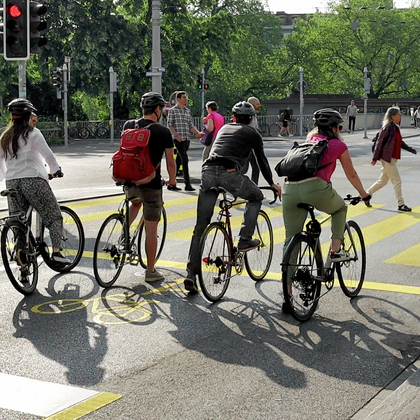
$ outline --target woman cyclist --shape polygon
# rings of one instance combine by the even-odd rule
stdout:
[[[6,179],[6,189],[16,189],[17,195],[13,197],[8,196],[9,213],[12,215],[27,210],[30,204],[39,213],[45,226],[49,229],[53,247],[52,262],[62,266],[70,263],[60,252],[63,227],[63,221],[60,209],[55,196],[50,187],[48,180],[48,175],[44,163],[44,158],[47,163],[52,174],[61,174],[61,169],[54,155],[41,132],[30,124],[31,112],[36,111],[31,102],[23,98],[18,98],[8,103],[8,109],[12,116],[11,122],[0,138],[0,180]]]
[[[318,110],[314,114],[314,128],[307,136],[306,142],[318,142],[324,139],[328,139],[328,147],[323,156],[320,167],[314,177],[294,182],[286,179],[282,197],[283,205],[283,215],[286,233],[286,238],[284,246],[284,251],[292,237],[302,231],[307,215],[307,210],[298,207],[298,203],[305,203],[313,206],[318,210],[332,215],[331,222],[332,228],[331,259],[336,262],[346,260],[348,257],[341,246],[344,235],[347,207],[342,197],[332,188],[331,179],[336,167],[336,161],[339,160],[347,178],[363,199],[364,203],[369,203],[370,195],[366,192],[354,167],[347,146],[342,140],[340,134],[343,120],[339,112],[332,109],[327,108]],[[284,312],[288,309],[283,305]]]

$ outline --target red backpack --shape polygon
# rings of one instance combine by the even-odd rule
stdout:
[[[138,128],[138,120],[135,125],[137,128],[124,130],[121,138],[119,150],[114,154],[112,159],[113,173],[112,178],[118,182],[132,182],[138,185],[149,183],[156,175],[156,170],[160,165],[154,166],[150,158],[148,142],[151,134],[149,128],[151,124],[143,128]]]

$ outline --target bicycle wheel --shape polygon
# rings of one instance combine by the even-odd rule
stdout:
[[[300,233],[292,238],[285,251],[282,266],[282,275],[283,289],[285,302],[283,307],[285,312],[288,311],[297,320],[302,322],[308,320],[317,308],[321,286],[321,282],[313,277],[317,276],[321,277],[323,273],[323,263],[322,256],[319,250],[315,251],[315,241],[305,233]],[[289,289],[291,284],[291,294]]]
[[[278,124],[276,123],[270,125],[269,130],[270,136],[274,137],[278,137],[278,136],[280,132],[280,128]]]
[[[211,302],[215,302],[221,299],[225,293],[228,287],[231,275],[232,265],[232,257],[229,236],[221,223],[216,222],[209,225],[204,232],[200,244],[200,263],[199,280],[202,291],[205,297]]]
[[[335,264],[340,286],[345,295],[351,298],[358,295],[362,287],[364,281],[366,266],[366,253],[363,235],[361,229],[355,221],[351,220],[346,223],[346,224],[343,248],[350,256],[351,260],[340,262]]]
[[[260,247],[245,253],[245,265],[250,278],[256,281],[262,280],[267,274],[270,267],[273,255],[273,249],[274,245],[273,238],[273,231],[269,216],[263,211],[261,209],[258,215],[256,227],[253,239],[260,239]]]
[[[105,220],[100,229],[95,243],[93,257],[93,265],[95,278],[100,286],[106,288],[111,286],[118,278],[124,265],[126,254],[124,250],[124,242],[123,238],[124,234],[124,215],[117,213],[111,215]]]
[[[160,220],[158,224],[157,233],[157,237],[158,239],[156,256],[155,263],[157,262],[160,256],[163,249],[166,238],[167,224],[167,219],[166,212],[163,206]],[[144,218],[142,218],[139,232],[138,244],[138,248],[139,260],[142,267],[146,269],[147,265],[146,246],[145,248],[146,240],[146,235],[144,227]]]
[[[83,127],[81,128],[79,133],[81,138],[84,139],[85,139],[89,138],[90,134],[91,134],[89,129],[85,127]]]
[[[265,123],[261,123],[258,128],[260,132],[262,137],[268,137],[270,132],[269,131],[269,125]]]
[[[69,127],[68,130],[68,136],[73,139],[77,138],[79,136],[79,132],[78,132],[77,128],[73,127]]]
[[[101,126],[96,129],[95,134],[99,139],[104,139],[108,137],[109,133],[108,129],[104,127]]]
[[[17,291],[25,295],[29,295],[33,293],[36,288],[38,280],[38,268],[36,251],[33,245],[34,241],[32,236],[29,244],[26,244],[25,226],[18,222],[12,221],[5,224],[2,231],[1,238],[1,250],[2,258],[5,270],[12,284]]]
[[[85,239],[83,226],[77,214],[71,209],[65,206],[60,206],[61,212],[63,219],[63,232],[60,247],[60,251],[71,263],[65,266],[60,266],[53,263],[50,258],[53,247],[52,246],[52,241],[48,230],[43,225],[43,232],[42,236],[47,247],[48,248],[41,248],[41,253],[47,265],[53,270],[57,272],[69,272],[78,265],[83,255]]]
[[[300,134],[296,123],[295,122],[291,122],[290,124],[289,122],[290,130],[290,134],[294,136],[295,135]]]

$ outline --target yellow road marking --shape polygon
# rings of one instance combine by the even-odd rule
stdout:
[[[420,257],[419,259],[420,251],[420,243],[417,244],[383,262],[386,263],[397,264],[409,266],[415,266],[420,267]]]
[[[103,392],[96,395],[91,398],[76,405],[68,408],[62,411],[52,415],[44,418],[43,420],[75,420],[80,418],[92,412],[121,398],[122,398],[122,395]]]

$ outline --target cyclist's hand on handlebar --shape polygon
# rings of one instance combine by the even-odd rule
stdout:
[[[276,184],[272,184],[271,187],[277,194],[280,199],[281,199],[281,197],[282,191],[280,186]]]
[[[369,193],[367,196],[363,197],[362,198],[363,201],[367,207],[372,207],[372,204],[371,206],[370,201],[372,197]]]
[[[58,171],[57,171],[53,174],[48,174],[48,176],[50,180],[54,178],[60,178],[64,176],[63,171],[62,173],[61,166]]]

